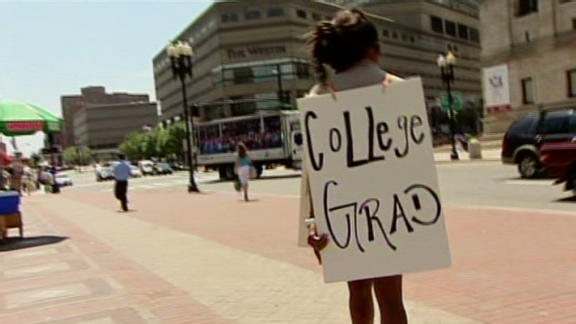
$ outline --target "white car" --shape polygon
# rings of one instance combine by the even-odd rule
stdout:
[[[55,182],[57,183],[59,187],[62,187],[73,186],[73,182],[69,175],[65,174],[57,174],[55,178]]]
[[[143,176],[141,171],[138,167],[134,166],[130,166],[131,172],[131,177],[135,178],[139,178]]]

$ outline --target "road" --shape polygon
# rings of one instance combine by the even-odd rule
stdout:
[[[496,162],[481,162],[477,163],[464,163],[438,164],[437,168],[442,197],[445,205],[473,207],[497,207],[551,210],[574,212],[576,203],[571,199],[571,193],[562,191],[560,186],[554,186],[551,179],[531,180],[520,179],[514,167],[502,165]],[[251,188],[254,193],[294,196],[299,195],[300,185],[300,179],[299,172],[288,170],[266,170],[262,179],[252,181]],[[147,177],[131,180],[130,190],[135,191],[166,190],[185,190],[187,182],[188,173],[180,172],[170,176]],[[112,182],[95,182],[93,173],[85,172],[80,174],[71,173],[76,185],[62,190],[76,190],[102,192],[111,192]],[[233,191],[231,183],[218,181],[218,175],[214,172],[206,173],[200,172],[195,175],[202,190],[213,191]]]

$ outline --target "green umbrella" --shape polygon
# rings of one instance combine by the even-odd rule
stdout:
[[[46,109],[28,103],[11,100],[0,99],[0,133],[8,136],[31,135],[39,131],[47,133],[57,133],[62,131],[63,120]]]

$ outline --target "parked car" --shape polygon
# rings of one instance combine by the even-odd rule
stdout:
[[[550,176],[556,179],[555,184],[565,184],[565,191],[571,190],[576,196],[576,136],[568,142],[547,143],[542,146],[540,151],[541,155],[541,161]]]
[[[95,170],[96,180],[98,182],[110,180],[114,180],[113,169],[113,165],[108,163],[100,167]]]
[[[155,167],[156,174],[165,175],[169,175],[173,174],[173,171],[169,164],[164,162],[160,162],[156,164]]]
[[[174,163],[170,163],[170,167],[175,171],[182,171],[186,169],[186,166],[181,163],[173,162]]]
[[[544,169],[540,160],[540,148],[543,144],[570,141],[576,134],[576,114],[574,110],[564,110],[553,112],[545,112],[527,115],[513,122],[507,131],[504,137],[502,147],[502,162],[506,164],[513,164],[518,166],[518,170],[522,178],[535,178],[543,174]]]
[[[134,166],[130,166],[131,172],[131,177],[134,178],[139,178],[143,176],[142,173],[138,167]]]
[[[148,160],[138,161],[138,166],[141,172],[144,176],[151,175],[155,175],[156,173],[155,166],[154,162]]]
[[[70,177],[69,175],[60,173],[56,175],[55,180],[59,187],[62,187],[73,186],[73,181]]]

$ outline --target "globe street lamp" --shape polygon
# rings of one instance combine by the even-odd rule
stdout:
[[[456,123],[454,109],[453,104],[452,89],[452,85],[454,81],[454,67],[456,64],[456,58],[453,53],[449,52],[445,55],[440,55],[437,60],[437,64],[441,71],[441,75],[443,83],[446,87],[448,100],[448,107],[450,122],[450,131],[452,151],[451,156],[451,160],[460,160],[456,148],[455,136],[456,130]]]
[[[189,177],[188,192],[200,192],[194,177],[194,170],[192,152],[191,134],[194,132],[191,129],[191,120],[188,108],[186,88],[186,80],[188,76],[191,80],[193,76],[193,65],[192,60],[194,53],[192,46],[188,42],[178,41],[179,42],[169,44],[166,50],[167,54],[170,59],[172,71],[174,79],[179,79],[181,84],[182,92],[185,124],[187,155],[187,159],[189,171]]]

